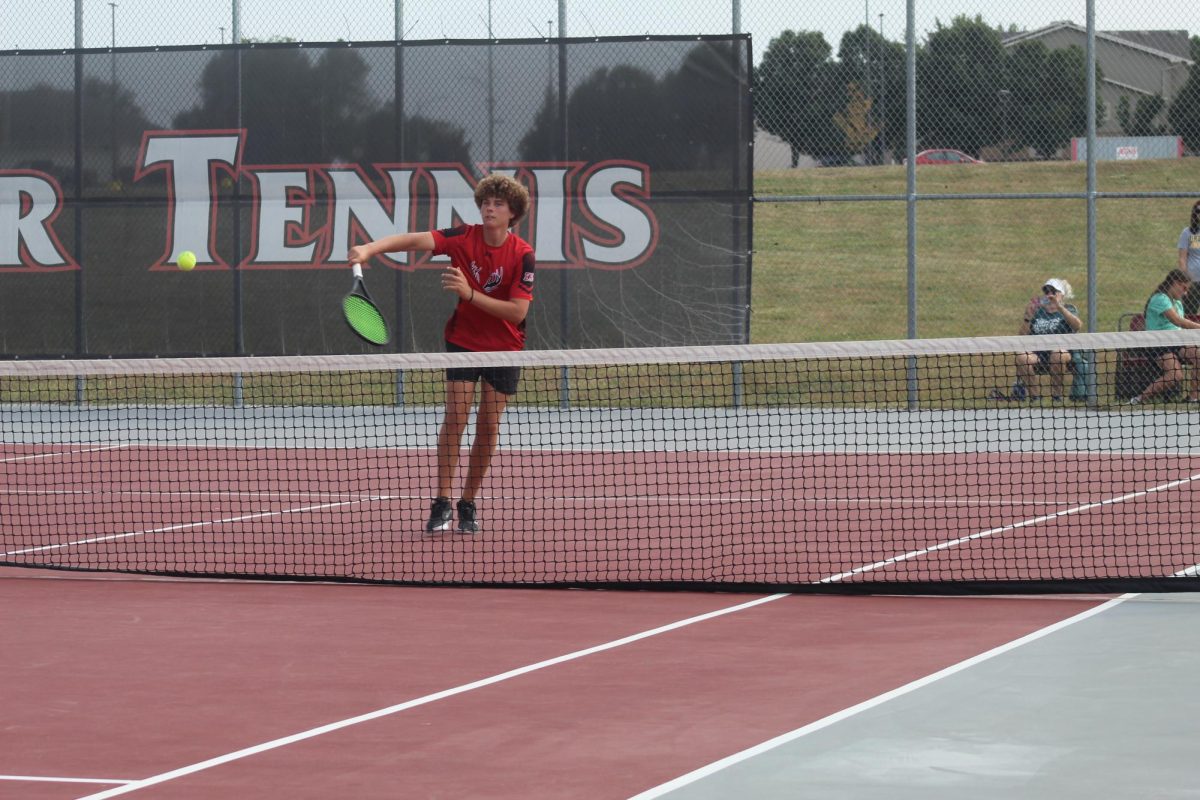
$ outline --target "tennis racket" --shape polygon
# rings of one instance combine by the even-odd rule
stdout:
[[[391,340],[387,323],[383,315],[371,298],[366,287],[360,263],[354,263],[353,268],[353,282],[351,290],[344,298],[342,304],[344,316],[351,330],[366,342],[375,345],[385,345]]]

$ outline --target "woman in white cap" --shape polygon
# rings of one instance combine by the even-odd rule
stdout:
[[[1067,334],[1077,332],[1082,323],[1075,306],[1064,302],[1074,296],[1070,284],[1063,279],[1051,278],[1044,283],[1041,296],[1032,299],[1026,308],[1019,335],[1036,335]],[[1016,368],[1019,381],[1025,387],[1028,399],[1038,400],[1038,389],[1037,375],[1042,374],[1048,375],[1051,399],[1056,402],[1061,401],[1064,394],[1065,377],[1071,363],[1071,353],[1066,349],[1018,353],[1016,359]]]

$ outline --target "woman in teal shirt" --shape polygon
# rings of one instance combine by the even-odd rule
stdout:
[[[1200,402],[1200,348],[1191,345],[1161,348],[1148,348],[1145,355],[1155,359],[1163,373],[1140,394],[1129,399],[1131,404],[1138,404],[1179,385],[1184,377],[1183,362],[1192,366],[1187,401],[1191,403]],[[1200,324],[1185,317],[1182,299],[1193,282],[1188,273],[1180,269],[1170,271],[1147,303],[1145,310],[1145,330],[1178,330],[1183,328],[1200,329]]]

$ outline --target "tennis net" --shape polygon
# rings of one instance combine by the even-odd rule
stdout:
[[[1125,401],[1156,379],[1161,349],[1191,346],[1191,331],[1037,337],[1048,356],[1017,372],[1031,338],[1011,337],[685,348],[345,356],[0,362],[0,565],[171,574],[434,584],[605,586],[842,591],[1196,590],[1200,545],[1194,501],[1200,472],[1200,423],[1184,382],[1132,406]],[[521,366],[521,386],[503,414],[498,450],[477,497],[479,533],[424,533],[434,486],[446,367]],[[454,492],[461,488],[475,427],[472,419],[463,440]]]

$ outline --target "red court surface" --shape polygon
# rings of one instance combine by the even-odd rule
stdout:
[[[117,791],[151,798],[532,798],[627,798],[718,759],[815,721],[1099,605],[1099,597],[989,598],[761,596],[724,594],[420,588],[95,577],[0,569],[0,668],[5,694],[0,746],[0,797],[57,800]],[[354,723],[266,748],[258,747],[341,721]],[[621,639],[690,619],[688,623],[628,642]],[[697,620],[697,615],[731,609],[730,613]]]
[[[1034,580],[1172,575],[1196,564],[1200,538],[1186,523],[1194,514],[1192,499],[1200,473],[1200,457],[1178,454],[985,453],[617,452],[501,451],[493,467],[508,488],[480,497],[486,537],[422,536],[433,455],[426,451],[122,446],[111,448],[10,445],[4,451],[5,486],[0,486],[7,516],[0,556],[13,563],[166,571],[358,578],[407,582],[576,583],[630,581],[803,583],[919,579]]]

